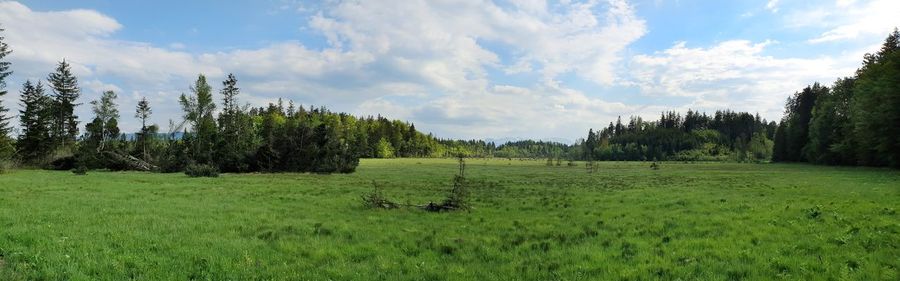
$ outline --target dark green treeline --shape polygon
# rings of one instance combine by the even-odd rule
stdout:
[[[896,28],[886,39],[879,50],[873,54],[865,54],[862,65],[853,76],[837,79],[830,88],[816,83],[796,93],[786,101],[785,114],[780,123],[776,133],[773,160],[787,162],[803,161],[820,164],[882,166],[900,167],[900,33]]]

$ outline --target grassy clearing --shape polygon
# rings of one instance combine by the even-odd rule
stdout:
[[[432,213],[414,209],[372,210],[362,208],[359,196],[370,191],[372,179],[382,185],[385,196],[403,203],[421,204],[444,199],[457,166],[453,159],[363,160],[356,174],[344,175],[282,174],[225,174],[218,178],[189,178],[183,174],[92,172],[82,177],[68,172],[20,170],[0,175],[0,280],[432,280],[699,280],[899,280],[900,276],[900,172],[878,169],[773,164],[769,165],[714,163],[695,164],[663,163],[658,171],[641,162],[601,162],[599,171],[589,175],[583,167],[546,166],[544,161],[469,159],[466,174],[473,183],[470,212]]]

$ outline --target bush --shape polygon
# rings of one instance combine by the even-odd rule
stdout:
[[[77,161],[74,156],[69,155],[69,156],[60,157],[50,162],[50,169],[54,170],[58,170],[62,171],[74,169]]]
[[[185,169],[185,174],[191,177],[219,177],[219,172],[217,168],[211,165],[203,164],[189,164]]]
[[[454,176],[451,190],[446,199],[442,203],[438,204],[431,202],[423,207],[424,210],[436,212],[458,210],[467,210],[470,208],[469,204],[469,184],[465,176],[465,162],[463,156],[458,156],[459,166],[459,174]],[[550,159],[547,163],[552,163]]]
[[[6,159],[4,160],[0,160],[0,174],[6,173],[7,171],[11,170],[17,166],[15,161],[11,159]]]
[[[380,186],[373,180],[372,182],[373,190],[371,193],[366,194],[362,196],[362,202],[364,207],[372,209],[391,209],[398,208],[399,205],[391,201],[385,197]]]
[[[71,171],[77,175],[86,175],[88,170],[88,168],[84,165],[79,165]]]

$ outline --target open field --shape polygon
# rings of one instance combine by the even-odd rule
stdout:
[[[381,183],[387,196],[400,202],[425,203],[443,199],[457,167],[452,159],[395,159],[391,160],[363,160],[356,173],[345,175],[283,174],[226,174],[219,178],[189,178],[185,175],[126,172],[93,172],[81,177],[68,172],[21,170],[0,175],[0,280],[513,280],[900,280],[900,172],[894,170],[775,164],[663,163],[660,170],[651,170],[646,162],[604,162],[597,173],[588,174],[584,167],[546,166],[544,161],[468,159],[467,176],[473,183],[473,211],[452,213],[429,213],[415,209],[369,210],[361,207],[359,196],[371,190],[371,180]]]

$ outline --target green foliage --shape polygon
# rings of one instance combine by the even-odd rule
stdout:
[[[900,168],[900,125],[900,92],[900,38],[900,33],[896,28],[886,39],[881,49],[875,54],[867,54],[862,67],[857,72],[857,78],[853,90],[851,122],[855,125],[854,134],[858,161],[866,165],[887,165]]]
[[[51,116],[51,108],[52,102],[49,97],[45,95],[43,87],[41,83],[33,84],[28,80],[23,84],[20,99],[22,107],[19,113],[20,126],[22,130],[16,143],[16,150],[19,157],[25,164],[32,165],[41,165],[47,162],[49,157],[53,150],[52,141],[50,136]]]
[[[86,175],[88,171],[88,168],[84,165],[78,165],[71,171],[76,175]]]
[[[74,111],[75,107],[81,104],[76,102],[80,94],[80,89],[77,83],[77,79],[71,71],[71,66],[63,59],[57,66],[56,71],[50,74],[47,79],[52,90],[52,101],[49,106],[50,114],[50,137],[55,147],[70,147],[74,145],[79,133],[77,117]]]
[[[457,157],[459,173],[454,176],[451,186],[451,189],[446,199],[439,204],[431,203],[424,206],[424,210],[437,212],[446,211],[466,210],[470,209],[470,184],[466,178],[465,173],[465,169],[466,165],[464,155],[459,153]]]
[[[374,180],[371,182],[373,189],[371,192],[363,195],[361,199],[363,207],[371,209],[394,209],[400,206],[396,203],[391,201],[384,195],[381,186]]]
[[[674,112],[665,112],[656,122],[647,122],[639,117],[632,117],[628,124],[622,124],[621,119],[596,133],[590,130],[587,139],[579,144],[581,151],[593,151],[593,153],[585,153],[581,159],[646,161],[651,159],[687,161],[715,161],[730,160],[745,161],[750,157],[751,137],[758,135],[765,138],[770,130],[774,135],[775,124],[745,112],[718,111],[712,116],[689,110],[684,116]],[[764,144],[765,140],[761,139],[756,141]]]
[[[147,98],[143,96],[136,106],[134,117],[141,120],[141,129],[136,135],[134,150],[134,153],[144,161],[150,161],[150,150],[158,132],[158,127],[154,125],[147,126],[147,121],[153,113]]]
[[[787,101],[786,114],[776,132],[773,161],[805,161],[824,164],[835,164],[885,166],[900,167],[900,125],[900,82],[900,33],[895,29],[887,38],[879,51],[874,54],[865,54],[862,67],[856,71],[855,76],[837,80],[830,91],[817,83],[796,94]]]
[[[805,88],[801,91],[795,93],[792,97],[788,98],[782,123],[784,127],[784,133],[782,139],[785,142],[779,148],[779,152],[784,153],[777,158],[778,161],[807,161],[807,154],[803,152],[807,149],[807,145],[809,141],[809,126],[813,116],[813,109],[819,97],[827,96],[829,92],[828,88],[820,85],[819,83],[815,83]]]
[[[773,150],[774,143],[766,137],[764,132],[759,132],[754,134],[749,143],[748,146],[749,157],[755,161],[760,162],[767,161],[772,158]]]
[[[254,153],[254,149],[258,143],[253,126],[253,120],[246,110],[238,105],[237,95],[241,92],[237,86],[237,79],[233,74],[229,74],[227,79],[223,83],[223,89],[219,92],[223,95],[222,111],[219,115],[218,120],[218,125],[219,143],[216,150],[216,160],[217,164],[222,171],[231,172],[243,172],[251,170],[250,160]]]
[[[5,159],[0,159],[0,174],[2,174],[6,173],[15,168],[17,168],[17,164],[13,158],[7,158]]]
[[[182,107],[184,120],[190,123],[191,130],[187,139],[190,144],[189,149],[190,156],[192,160],[198,163],[209,164],[213,163],[214,149],[214,145],[216,144],[217,128],[213,113],[215,106],[212,95],[212,88],[207,82],[206,77],[200,74],[191,89],[192,95],[188,96],[181,94],[179,101]]]
[[[186,166],[184,173],[190,177],[218,177],[219,173],[218,169],[214,166],[207,164],[190,164]]]
[[[376,149],[377,153],[376,154],[378,158],[393,158],[395,155],[394,149],[391,143],[385,138],[381,138],[378,143]]]
[[[6,78],[10,76],[12,72],[10,69],[11,63],[5,60],[6,56],[12,52],[1,33],[0,35],[0,160],[7,159],[8,155],[8,151],[6,149],[10,148],[10,144],[6,140],[12,130],[9,121],[13,116],[7,116],[9,109],[3,105],[3,97],[7,94],[6,87]],[[0,33],[4,32],[4,29],[0,27]]]

